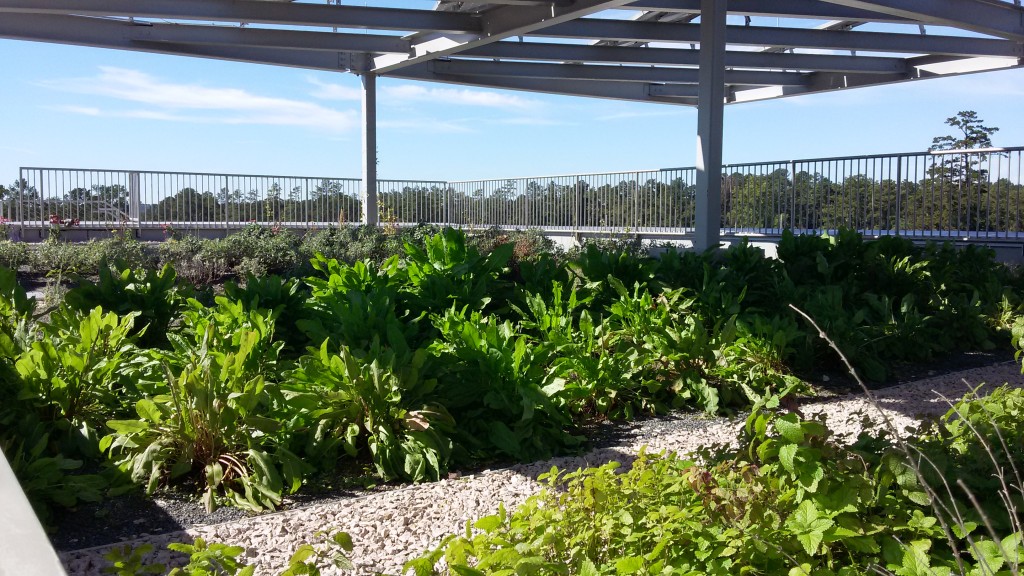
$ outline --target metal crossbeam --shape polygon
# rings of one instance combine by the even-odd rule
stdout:
[[[826,20],[853,20],[865,22],[886,22],[905,23],[910,22],[907,18],[844,6],[826,4],[818,0],[730,0],[728,7],[730,14],[749,16],[795,18]],[[623,8],[648,11],[700,14],[700,0],[636,0]]]
[[[249,0],[0,0],[0,12],[12,12],[61,15],[68,14],[91,16],[115,16],[264,24],[411,31],[476,32],[481,31],[481,19],[473,14],[420,10],[273,2]]]
[[[164,42],[200,45],[252,46],[291,49],[394,53],[406,53],[411,49],[408,41],[396,36],[382,35],[289,30],[153,23],[145,25],[129,26],[125,34],[128,39],[138,42]]]
[[[1024,12],[1019,5],[1015,6],[1001,2],[989,2],[981,0],[887,0],[883,1],[871,0],[823,0],[828,3],[849,7],[870,10],[881,13],[916,20],[922,23],[948,26],[977,32],[1020,42],[1024,41]]]
[[[441,0],[434,10],[325,5],[309,2],[238,0],[0,0],[0,37],[267,64],[552,93],[640,101],[694,104],[702,44],[701,25],[692,22],[706,8],[706,0],[499,0],[475,3]],[[725,26],[714,41],[724,40],[724,100],[738,102],[1024,65],[1024,12],[1018,5],[991,0],[727,0],[728,14],[826,20],[819,26]],[[853,28],[872,22],[953,26],[990,37],[862,31]],[[634,17],[626,20],[615,8],[630,10]],[[540,38],[557,38],[569,41],[544,41]]]
[[[402,69],[390,74],[391,77],[413,80],[418,80],[523,91],[572,96],[582,96],[617,100],[697,105],[697,91],[695,85],[662,85],[639,82],[611,82],[588,80],[575,80],[521,77],[517,78],[490,76],[470,77],[437,73],[428,68],[429,62]]]
[[[726,31],[726,42],[730,45],[765,46],[788,46],[804,48],[919,54],[940,54],[970,56],[1024,57],[1024,46],[1015,42],[999,39],[877,32],[826,30],[748,26],[729,26]],[[591,39],[597,38],[611,40],[678,43],[699,43],[699,25],[591,19],[578,20],[544,29],[533,35],[560,38]]]
[[[526,7],[506,6],[484,12],[481,16],[481,31],[471,36],[452,37],[436,34],[428,34],[412,38],[413,54],[406,56],[385,55],[374,59],[374,73],[383,74],[408,66],[455,54],[476,47],[499,41],[505,38],[522,35],[626,4],[632,0],[576,0],[570,4]]]
[[[462,56],[489,58],[503,58],[519,60],[581,62],[618,64],[697,66],[699,49],[626,47],[503,41],[465,51]],[[763,68],[781,70],[810,70],[844,72],[908,73],[907,63],[903,58],[835,55],[782,53],[766,53],[742,51],[728,51],[726,55],[726,65],[730,67],[749,68]]]
[[[454,60],[450,61],[434,61],[430,69],[437,74],[479,77],[486,76],[497,76],[507,78],[538,78],[607,81],[612,82],[636,82],[690,84],[698,84],[698,70],[694,68],[682,68],[564,64],[547,64],[512,62],[497,62],[474,60]],[[807,76],[801,73],[733,70],[725,73],[725,83],[730,84],[761,85],[807,85]]]
[[[250,46],[187,44],[167,42],[138,42],[128,38],[126,32],[135,27],[126,22],[90,17],[29,14],[9,14],[0,19],[0,36],[17,39],[165,54],[189,56],[332,71],[349,69],[347,54],[317,50],[299,50]]]

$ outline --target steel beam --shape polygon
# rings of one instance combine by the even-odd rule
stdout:
[[[349,69],[347,54],[315,50],[301,50],[220,45],[204,45],[163,42],[139,42],[130,39],[131,24],[122,21],[88,17],[32,14],[6,14],[0,21],[0,37],[101,48],[117,49],[162,54],[190,56],[253,63],[333,71]]]
[[[866,10],[828,4],[814,0],[730,0],[728,7],[730,14],[737,15],[766,17],[799,18],[821,20],[854,20],[865,22],[913,23],[905,18]],[[700,0],[636,0],[622,8],[648,11],[693,14],[700,14]]]
[[[377,189],[377,141],[376,84],[376,75],[369,73],[365,73],[360,76],[362,87],[362,158],[363,162],[362,181],[362,223],[367,226],[376,226],[379,220]]]
[[[989,2],[978,0],[886,0],[882,2],[874,0],[823,0],[829,3],[841,6],[868,10],[900,17],[916,20],[922,23],[954,27],[1020,42],[1024,41],[1024,11],[1019,4],[1015,6],[1004,2]]]
[[[474,14],[425,10],[382,8],[243,0],[0,0],[0,12],[10,12],[147,18],[254,23],[265,24],[410,31],[477,32],[481,30],[481,20]]]
[[[858,31],[805,29],[752,26],[728,26],[725,34],[726,44],[756,46],[789,46],[803,48],[920,54],[940,54],[966,56],[995,56],[1024,57],[1024,48],[1020,43],[999,39]],[[601,39],[627,41],[682,43],[691,44],[700,42],[700,24],[683,24],[644,22],[585,18],[544,29],[531,35],[541,37],[584,39]]]
[[[699,50],[680,48],[650,48],[504,41],[464,51],[461,55],[474,57],[536,61],[555,61],[618,64],[697,66]],[[909,71],[903,58],[862,56],[726,51],[726,67],[846,72],[902,73]]]
[[[542,78],[513,78],[493,76],[481,77],[473,77],[439,74],[431,71],[426,63],[392,72],[388,77],[412,80],[417,80],[502,89],[571,96],[578,96],[627,101],[696,105],[696,86],[684,85],[661,85],[638,82],[612,82],[581,80],[565,80]]]
[[[438,74],[472,76],[494,76],[518,78],[537,78],[632,82],[696,84],[699,80],[698,69],[684,68],[566,64],[507,62],[497,62],[482,60],[463,60],[437,61],[431,63],[431,70]],[[761,85],[803,85],[807,83],[806,75],[800,73],[747,70],[734,70],[725,73],[725,82],[732,84]]]
[[[185,44],[269,47],[289,49],[394,53],[408,53],[410,49],[409,42],[401,37],[377,34],[362,34],[233,27],[152,23],[148,25],[131,26],[125,34],[129,39],[141,42],[168,42]]]
[[[727,13],[726,0],[701,0],[700,43],[701,47],[699,75],[698,117],[694,248],[701,252],[719,247],[721,227],[721,189],[725,83],[726,21]]]
[[[808,86],[780,86],[735,90],[733,96],[735,102],[740,103],[829,91],[840,90],[926,79],[950,75],[958,75],[976,73],[1009,68],[1023,68],[1024,64],[1016,59],[970,58],[955,58],[939,56],[924,56],[908,59],[908,66],[913,72],[897,76],[889,74],[865,74],[849,75],[828,72],[812,73],[808,75]],[[954,71],[945,72],[928,70],[924,68],[941,64],[948,64],[955,67]]]
[[[575,20],[582,17],[626,4],[632,0],[577,0],[567,5],[554,4],[547,6],[503,6],[480,13],[481,31],[469,37],[449,38],[435,34],[429,34],[412,38],[414,54],[407,56],[385,55],[376,58],[374,62],[375,72],[383,74],[408,66],[459,53],[465,50],[499,41],[508,37],[519,36],[551,26]]]

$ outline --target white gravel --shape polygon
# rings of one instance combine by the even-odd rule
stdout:
[[[405,561],[436,545],[446,535],[463,531],[468,520],[495,513],[500,502],[510,510],[541,489],[535,478],[553,466],[570,470],[612,461],[629,462],[643,444],[650,453],[665,450],[687,454],[702,446],[733,440],[740,423],[710,423],[705,428],[662,432],[655,437],[641,437],[616,448],[600,449],[580,457],[561,458],[365,496],[333,502],[132,541],[133,545],[152,543],[157,550],[154,560],[166,563],[172,554],[165,551],[166,543],[200,537],[210,542],[221,542],[245,547],[259,574],[277,575],[300,543],[313,541],[315,533],[326,529],[347,531],[356,543],[352,556],[359,574],[399,574]],[[886,417],[901,431],[916,425],[918,415],[944,413],[949,405],[940,396],[954,400],[978,384],[1024,386],[1019,363],[1004,364],[939,376],[875,392]],[[836,432],[850,438],[860,433],[862,415],[870,417],[877,425],[882,417],[861,394],[807,402],[800,409],[806,415],[822,413]],[[107,562],[101,558],[110,546],[64,553],[60,556],[70,576],[98,575]],[[335,574],[333,567],[323,573]]]

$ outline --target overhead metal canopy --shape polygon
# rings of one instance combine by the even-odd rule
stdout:
[[[440,0],[430,9],[409,9],[396,0],[8,0],[0,0],[0,37],[356,73],[363,86],[363,222],[376,225],[376,79],[382,77],[450,83],[568,95],[698,106],[697,177],[694,247],[702,250],[719,246],[723,110],[724,104],[1024,66],[1024,11],[1019,0],[495,0],[484,2]]]
[[[0,37],[222,59],[410,79],[605,98],[690,105],[697,104],[700,0],[497,0],[489,2],[439,1],[430,9],[394,8],[399,2],[331,0],[316,2],[238,0],[0,0]],[[727,1],[725,101],[738,102],[1020,66],[1024,65],[1024,15],[1019,0],[731,0]]]

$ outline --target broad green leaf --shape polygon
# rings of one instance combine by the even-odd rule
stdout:
[[[643,569],[643,561],[642,557],[634,556],[630,556],[628,557],[620,558],[615,563],[616,573],[620,575],[625,574],[632,574]]]
[[[796,454],[798,450],[798,446],[795,444],[784,444],[779,450],[779,460],[784,469],[788,472],[792,474],[796,473],[795,460]]]
[[[152,400],[144,398],[140,400],[136,403],[136,411],[141,418],[154,422],[160,422],[162,419],[162,414],[158,406]]]
[[[107,422],[107,426],[119,434],[130,434],[142,432],[148,430],[149,426],[146,422],[137,420],[111,420]]]
[[[985,567],[980,571],[984,574],[994,574],[1004,565],[1005,561],[1003,554],[1000,550],[1000,544],[991,540],[985,539],[976,541],[969,547],[969,552],[979,565]]]
[[[798,416],[792,412],[778,418],[774,421],[775,427],[778,432],[786,441],[797,444],[801,443],[805,440],[805,435]]]
[[[351,536],[346,532],[340,531],[335,533],[331,537],[332,541],[346,551],[351,551],[354,546]]]
[[[289,559],[289,564],[296,564],[304,562],[316,554],[316,551],[312,545],[308,544],[304,544],[299,546]]]
[[[486,516],[479,519],[473,524],[475,528],[488,532],[495,530],[500,527],[503,523],[500,517],[496,515],[489,515],[491,516]]]

